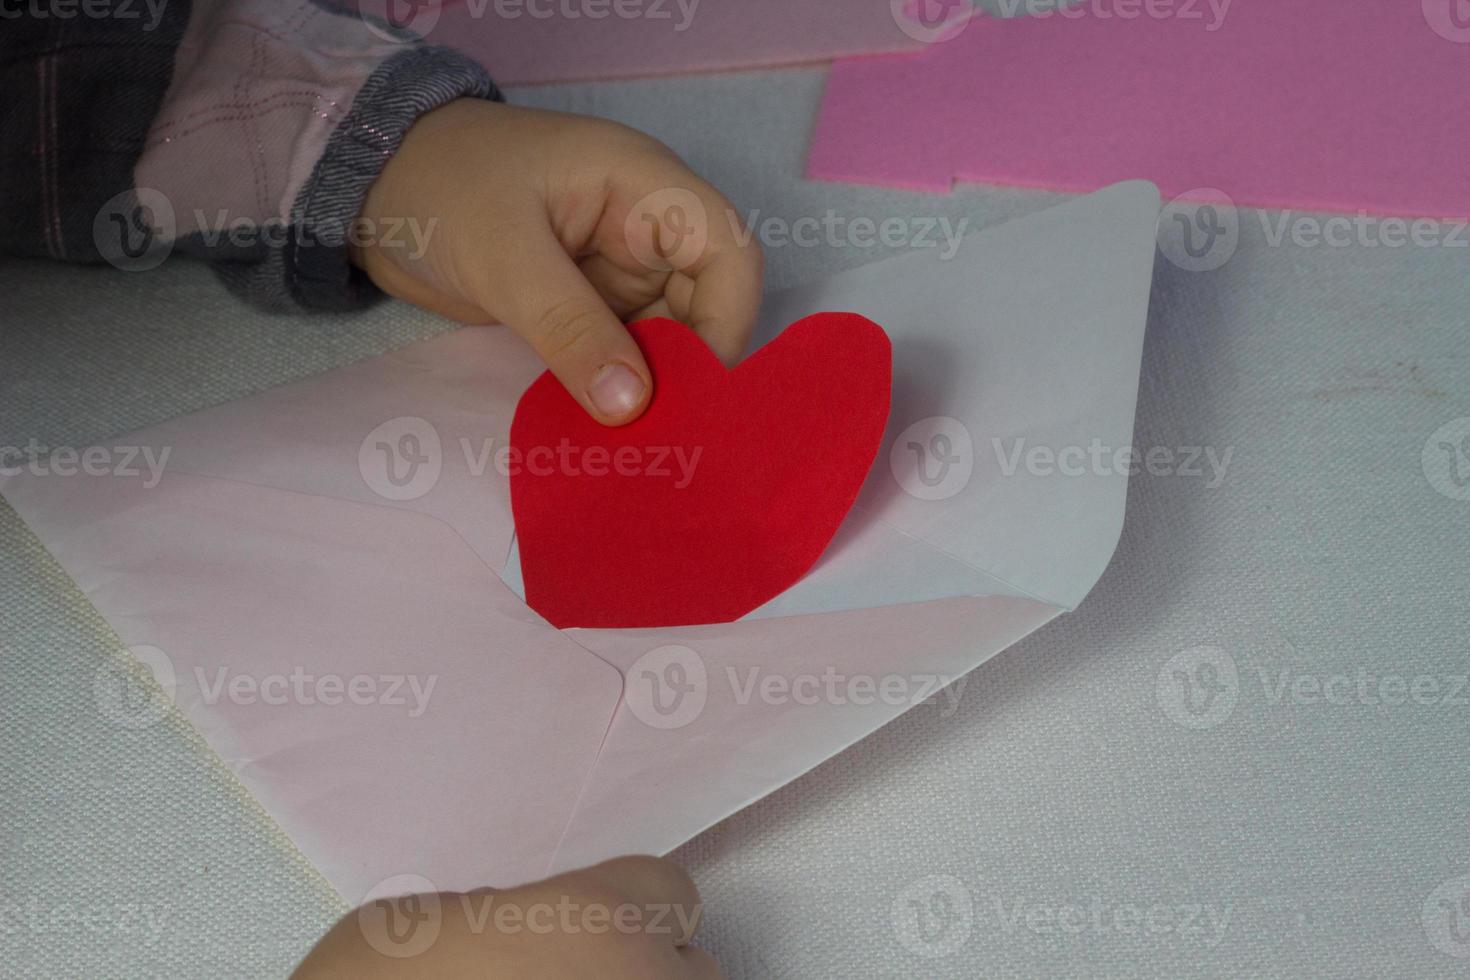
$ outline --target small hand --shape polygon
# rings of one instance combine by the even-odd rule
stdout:
[[[583,980],[719,980],[721,974],[710,954],[688,945],[699,918],[701,900],[686,872],[665,859],[627,857],[504,891],[484,889],[468,893],[439,893],[375,901],[347,914],[317,944],[293,973],[293,980],[375,980],[381,978],[440,980]]]
[[[660,142],[622,125],[591,118],[463,98],[427,114],[415,124],[368,194],[362,214],[370,229],[412,219],[427,231],[424,253],[382,241],[354,249],[354,259],[382,290],[430,310],[466,322],[504,322],[526,339],[573,396],[600,422],[624,425],[641,414],[653,389],[648,367],[622,321],[664,315],[689,324],[728,365],[740,358],[755,324],[761,294],[762,258],[758,243],[739,240],[731,204]]]

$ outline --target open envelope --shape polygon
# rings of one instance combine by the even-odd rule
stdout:
[[[508,481],[494,467],[519,395],[542,368],[511,331],[474,327],[120,438],[111,445],[169,452],[161,476],[20,471],[0,484],[4,494],[129,647],[144,648],[178,706],[332,884],[355,902],[388,877],[413,872],[443,890],[512,883],[627,852],[665,852],[878,728],[952,680],[1083,600],[1110,558],[1122,525],[1127,470],[1076,465],[1088,449],[1130,446],[1160,202],[1153,185],[1129,182],[969,237],[952,259],[923,249],[769,297],[764,311],[765,336],[813,311],[854,310],[884,325],[895,346],[893,409],[885,444],[855,508],[816,568],[793,588],[738,623],[641,630],[554,630],[518,598]]]

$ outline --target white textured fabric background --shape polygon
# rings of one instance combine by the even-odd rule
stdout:
[[[1232,454],[1221,486],[1187,475],[1133,477],[1124,532],[1113,564],[1082,607],[975,672],[951,715],[927,705],[681,849],[709,901],[703,936],[732,978],[1060,976],[1463,976],[1470,965],[1470,689],[1448,697],[1470,666],[1470,503],[1437,491],[1420,458],[1435,431],[1470,414],[1470,248],[1271,245],[1256,212],[1242,212],[1239,250],[1218,271],[1190,272],[1159,258],[1134,442],[1141,448],[1205,446]],[[119,653],[115,638],[7,507],[0,506],[0,975],[281,976],[344,908],[192,732],[171,718],[139,731],[111,725],[97,708],[92,681]],[[0,306],[0,445],[82,445],[413,341],[448,325],[395,303],[358,316],[308,320],[264,317],[238,305],[202,269],[177,262],[146,276],[9,261]],[[977,228],[1058,200],[1040,192],[972,187],[941,197],[803,182],[799,176],[823,73],[806,70],[524,90],[514,101],[615,117],[663,137],[745,209],[780,218],[948,216]],[[772,287],[881,258],[873,247],[767,247]],[[1174,668],[1207,681],[1187,652],[1205,646],[1217,696],[1189,715]],[[1385,677],[1437,693],[1397,705],[1372,698]],[[1339,704],[1311,696],[1324,683]]]

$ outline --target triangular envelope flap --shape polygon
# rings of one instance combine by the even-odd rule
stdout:
[[[1128,475],[1113,455],[1130,447],[1155,250],[1159,196],[1152,183],[1128,182],[970,236],[953,258],[929,249],[855,269],[766,298],[760,337],[767,338],[804,315],[827,309],[854,309],[884,326],[895,346],[893,408],[884,446],[838,544],[874,537],[911,536],[955,560],[922,586],[928,599],[977,594],[1023,594],[1070,609],[1085,597],[1109,561],[1120,533]],[[780,616],[858,607],[893,588],[883,562],[872,562],[872,547],[835,551],[779,600]],[[888,601],[918,599],[912,588]]]
[[[570,630],[569,637],[626,671],[625,696],[551,868],[565,870],[629,852],[665,853],[705,828],[789,782],[922,701],[931,698],[939,711],[963,690],[945,686],[1062,612],[1058,608],[1022,598],[986,597],[698,627],[649,630]]]
[[[119,635],[149,665],[180,708],[309,859],[352,902],[390,875],[414,872],[447,889],[510,884],[542,876],[622,695],[620,672],[574,644],[523,606],[447,524],[425,514],[169,472],[157,486],[114,476],[18,477],[6,488],[8,499]],[[105,674],[98,674],[99,709],[109,705]]]
[[[492,569],[501,568],[513,537],[508,481],[497,465],[496,454],[508,445],[509,426],[519,395],[545,368],[521,339],[508,329],[471,327],[454,330],[409,347],[212,408],[203,410],[112,440],[118,446],[149,447],[156,459],[164,451],[166,472],[188,473],[433,514],[450,524]]]

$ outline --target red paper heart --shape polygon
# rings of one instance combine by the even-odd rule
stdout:
[[[876,456],[888,419],[891,388],[891,344],[879,326],[856,314],[824,313],[801,319],[734,369],[726,369],[691,329],[670,319],[650,319],[630,325],[655,378],[655,393],[646,414],[627,426],[609,429],[594,422],[550,373],[543,374],[522,396],[514,418],[507,464],[527,603],[558,628],[674,626],[734,621],[800,580],[820,556],[848,512]]]

